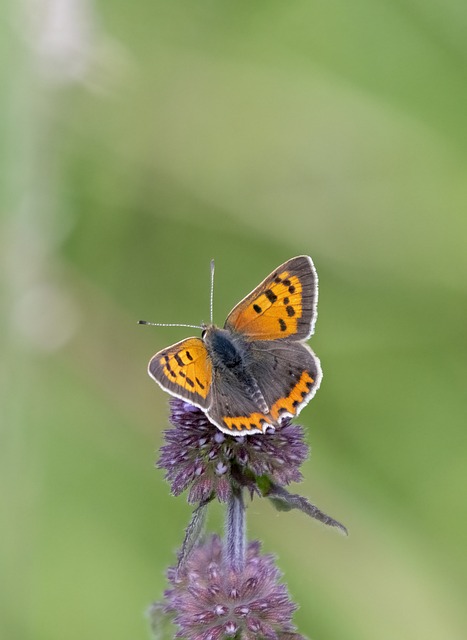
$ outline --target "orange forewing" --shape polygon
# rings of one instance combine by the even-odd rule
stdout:
[[[237,305],[228,316],[225,327],[243,333],[251,340],[273,340],[290,337],[305,338],[310,335],[315,314],[316,282],[316,275],[310,259],[305,256],[300,256],[285,263],[269,276],[252,292]]]
[[[212,382],[212,365],[204,342],[199,338],[188,338],[157,353],[150,361],[148,369],[151,376],[166,390],[204,408],[208,406],[208,398]]]

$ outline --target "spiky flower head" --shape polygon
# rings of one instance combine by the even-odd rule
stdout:
[[[295,632],[295,628],[291,621],[296,605],[290,601],[285,585],[278,583],[281,576],[272,555],[260,555],[260,542],[251,542],[247,548],[244,569],[234,571],[225,560],[222,543],[219,537],[214,535],[193,550],[183,567],[169,569],[168,578],[172,587],[165,592],[164,610],[166,614],[170,614],[177,629],[175,637],[191,640],[223,640],[229,638],[240,640],[305,640]],[[161,604],[155,604],[151,613],[152,617],[161,615]]]
[[[172,399],[170,420],[174,428],[164,432],[166,443],[161,448],[161,456],[157,466],[166,470],[166,479],[171,483],[172,493],[177,496],[190,486],[188,499],[189,503],[199,503],[214,496],[225,502],[228,498],[232,482],[249,489],[251,493],[261,494],[261,480],[265,478],[277,485],[282,486],[301,480],[300,466],[308,456],[309,449],[304,440],[303,428],[285,419],[275,431],[270,430],[265,434],[237,437],[226,435],[210,422],[202,410],[180,399]]]

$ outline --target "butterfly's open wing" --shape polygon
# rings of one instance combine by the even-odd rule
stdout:
[[[315,394],[321,382],[322,372],[319,359],[307,345],[301,342],[286,340],[284,341],[258,341],[250,345],[250,371],[258,384],[269,409],[268,418],[276,423],[282,418],[288,416],[296,416]]]
[[[317,284],[317,275],[311,258],[307,256],[299,256],[289,260],[279,267],[272,273],[231,311],[225,323],[225,328],[241,333],[249,340],[275,340],[285,338],[291,338],[297,340],[307,339],[313,332],[316,318],[316,311],[318,291]]]
[[[181,398],[203,409],[208,408],[211,402],[212,365],[204,342],[201,338],[192,337],[175,344],[159,352],[152,357],[148,366],[148,373],[162,388],[171,394]]]

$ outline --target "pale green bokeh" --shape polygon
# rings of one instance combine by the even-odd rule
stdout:
[[[137,327],[136,320],[198,323],[209,318],[209,259],[216,258],[215,319],[220,325],[231,307],[279,263],[300,252],[312,255],[320,276],[319,320],[312,343],[325,369],[322,389],[300,417],[314,451],[298,490],[349,527],[350,538],[344,538],[297,513],[277,513],[264,501],[255,500],[248,509],[248,533],[276,554],[294,599],[302,606],[295,617],[301,632],[314,640],[462,639],[466,636],[466,555],[467,205],[467,8],[464,2],[258,2],[75,2],[74,20],[57,30],[34,3],[10,3],[1,27],[2,117],[2,444],[1,448],[2,524],[0,637],[9,640],[147,639],[144,610],[165,588],[164,570],[173,561],[191,512],[184,497],[171,498],[162,473],[152,468],[167,420],[167,399],[146,375],[146,362],[156,350],[189,334],[191,330]],[[215,506],[210,526],[219,529],[223,511]]]

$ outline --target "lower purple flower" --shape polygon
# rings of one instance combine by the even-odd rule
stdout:
[[[302,477],[299,468],[308,456],[309,449],[304,440],[303,427],[291,423],[290,419],[285,419],[275,431],[250,436],[236,437],[224,434],[211,423],[202,410],[180,399],[172,399],[171,404],[171,414],[170,419],[174,428],[164,432],[166,443],[161,448],[161,456],[157,466],[166,470],[166,478],[170,481],[173,495],[178,495],[190,486],[188,499],[189,503],[199,503],[214,496],[225,502],[228,498],[232,481],[261,495],[261,490],[258,485],[259,478],[266,476],[270,481],[281,486],[300,481]]]
[[[232,569],[224,557],[222,543],[219,537],[214,535],[194,549],[181,569],[169,568],[168,577],[172,587],[165,592],[164,612],[170,614],[177,629],[176,637],[188,640],[223,640],[229,638],[242,640],[305,640],[297,633],[291,619],[296,607],[290,600],[285,585],[278,583],[281,576],[271,555],[260,555],[259,541],[248,544],[244,568],[238,572]],[[152,616],[161,616],[161,605],[153,605]]]

